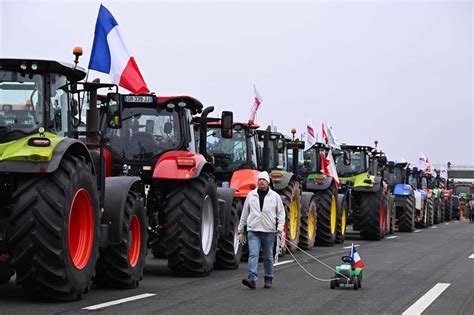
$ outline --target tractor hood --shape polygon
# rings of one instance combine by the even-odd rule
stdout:
[[[38,133],[33,134],[23,138],[0,144],[0,163],[3,161],[17,161],[40,162],[51,161],[55,148],[64,138],[58,136],[48,132],[44,132],[43,136]],[[40,140],[38,141],[32,141],[34,140]]]

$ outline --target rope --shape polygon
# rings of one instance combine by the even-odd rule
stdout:
[[[299,250],[306,254],[308,256],[322,265],[330,269],[348,280],[351,280],[348,277],[338,272],[333,268],[328,265],[315,257],[299,247],[288,239],[289,238],[285,238],[286,242],[287,242],[294,246]],[[286,245],[288,251],[296,263],[310,276],[316,280],[324,282],[329,282],[333,280],[336,280],[336,278],[326,279],[322,279],[315,276],[308,271],[296,258]],[[280,236],[278,236],[277,239],[277,247],[280,243]],[[277,248],[277,252],[279,252],[278,247]]]

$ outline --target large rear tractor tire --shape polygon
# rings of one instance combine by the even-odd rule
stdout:
[[[199,177],[186,182],[177,182],[175,188],[167,195],[167,202],[165,210],[165,231],[166,253],[168,260],[168,267],[179,275],[202,276],[208,276],[212,270],[216,254],[218,235],[217,191],[215,183],[208,174],[202,173]]]
[[[426,201],[426,210],[428,222],[428,226],[432,226],[434,223],[434,212],[435,214],[434,203],[433,198],[428,198]]]
[[[286,242],[286,248],[292,252],[296,252],[299,240],[301,219],[301,192],[299,184],[297,180],[291,180],[285,189],[284,189],[279,193],[284,196],[283,200],[284,206],[288,209],[287,222],[286,237],[289,241]]]
[[[383,191],[373,192],[363,193],[361,196],[360,219],[360,234],[362,239],[375,240],[380,240],[384,238],[387,224],[387,204],[386,195],[381,192]]]
[[[336,237],[337,217],[337,199],[338,195],[334,185],[332,184],[325,190],[316,192],[317,212],[317,216],[316,220],[317,224],[316,229],[316,245],[321,246],[333,246],[335,242]]]
[[[238,199],[234,198],[232,204],[232,209],[230,214],[229,223],[229,230],[230,228],[229,235],[221,236],[218,241],[218,250],[216,254],[216,258],[215,267],[219,269],[235,269],[239,266],[242,254],[242,246],[239,242],[238,227],[240,219],[240,215],[242,211],[242,202]]]
[[[337,219],[336,234],[335,243],[340,244],[344,242],[345,238],[346,227],[347,219],[347,203],[345,198],[343,195],[339,195],[339,197],[343,197],[338,199],[338,208]]]
[[[444,199],[440,197],[437,199],[438,205],[439,222],[441,223],[445,221],[445,206]]]
[[[450,221],[452,220],[452,216],[453,210],[452,211],[453,206],[452,201],[452,197],[449,197],[447,203],[447,207],[446,205],[444,215],[445,221]]]
[[[143,212],[143,204],[138,193],[129,190],[125,205],[122,232],[122,238],[120,244],[116,245],[111,245],[100,251],[100,258],[98,262],[94,282],[101,286],[120,288],[134,288],[138,286],[143,277],[143,270],[145,266],[145,262],[147,246],[147,221]]]
[[[316,202],[316,198],[313,196],[310,200],[308,207],[308,213],[301,217],[301,230],[299,240],[299,246],[303,249],[308,250],[313,248],[315,243],[316,229],[317,207]]]
[[[396,198],[404,198],[405,202],[403,207],[397,207],[396,212],[398,223],[398,232],[413,232],[415,229],[415,198],[412,193],[409,197],[402,197],[400,196]]]
[[[99,252],[99,211],[98,192],[91,164],[86,162],[84,157],[65,154],[57,170],[49,174],[43,174],[19,176],[17,188],[13,195],[14,204],[12,213],[10,217],[11,229],[8,237],[12,256],[12,265],[16,272],[16,283],[22,286],[33,294],[56,300],[79,300],[90,287],[91,280],[94,275]]]

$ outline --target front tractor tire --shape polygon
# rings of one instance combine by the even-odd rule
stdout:
[[[346,229],[347,221],[347,203],[345,197],[341,198],[339,198],[338,203],[337,223],[336,228],[336,234],[335,243],[340,244],[344,242],[345,238]]]
[[[291,180],[285,189],[284,189],[279,193],[284,196],[283,201],[284,205],[287,210],[286,227],[286,233],[284,233],[285,237],[290,241],[285,240],[286,248],[292,252],[296,252],[299,240],[301,220],[301,192],[299,184],[296,180]]]
[[[385,235],[385,231],[387,231],[387,204],[388,202],[387,197],[381,190],[376,192],[366,192],[361,195],[360,220],[360,234],[362,239],[371,240],[381,240]]]
[[[239,242],[238,227],[240,219],[240,215],[242,211],[242,204],[241,200],[234,198],[232,203],[232,207],[229,220],[229,231],[228,235],[221,236],[218,241],[218,250],[216,254],[216,258],[215,267],[218,269],[237,269],[240,263],[241,258],[242,254],[242,246]]]
[[[301,217],[301,229],[299,239],[299,246],[303,249],[308,250],[313,248],[315,243],[316,229],[316,223],[317,211],[316,198],[312,197],[308,205],[308,211],[305,215]]]
[[[316,245],[321,246],[333,246],[335,242],[336,238],[337,216],[337,199],[338,195],[334,185],[332,183],[327,189],[320,191],[316,191],[317,211],[316,241]]]
[[[78,300],[90,287],[91,280],[94,275],[99,252],[99,211],[98,192],[95,179],[91,166],[84,157],[66,154],[55,172],[48,174],[30,174],[18,177],[17,188],[13,195],[14,205],[10,219],[11,229],[8,237],[12,255],[12,265],[16,272],[16,283],[22,286],[33,294],[56,300]]]
[[[175,183],[175,187],[167,196],[167,202],[165,210],[165,232],[166,254],[168,261],[168,267],[178,275],[201,276],[208,276],[213,269],[216,253],[218,237],[218,228],[217,224],[218,220],[217,205],[217,188],[211,176],[202,172],[200,176],[189,181],[182,181]]]
[[[94,281],[97,285],[118,288],[134,288],[138,286],[143,277],[143,272],[145,264],[147,240],[148,233],[146,228],[147,224],[143,209],[143,204],[139,194],[129,190],[125,204],[122,231],[122,237],[119,245],[111,245],[100,251],[100,258],[97,265],[97,273]]]

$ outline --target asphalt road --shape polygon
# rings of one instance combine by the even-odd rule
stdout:
[[[340,257],[348,253],[347,247],[353,243],[359,245],[358,250],[365,263],[364,280],[361,289],[356,291],[350,287],[331,290],[328,282],[317,281],[305,273],[296,262],[285,263],[276,267],[273,289],[263,289],[263,280],[259,281],[257,289],[251,290],[241,285],[241,280],[246,274],[246,264],[242,263],[238,270],[226,271],[215,270],[208,278],[175,277],[166,268],[165,261],[149,259],[145,277],[138,289],[130,290],[114,290],[92,289],[81,301],[68,303],[46,302],[26,296],[21,288],[15,286],[13,281],[0,287],[0,314],[33,314],[99,312],[103,314],[133,314],[144,313],[183,314],[238,314],[255,313],[259,314],[280,313],[340,314],[344,312],[354,314],[408,314],[415,314],[424,310],[424,314],[474,314],[474,224],[463,221],[446,223],[414,233],[397,233],[393,237],[377,242],[360,241],[356,234],[348,234],[345,243],[329,248],[318,247],[308,252],[331,266],[339,265]],[[306,269],[316,277],[327,279],[332,278],[333,272],[299,251],[295,256]],[[138,299],[115,305],[100,307],[92,311],[83,308],[131,297]],[[291,256],[287,255],[279,261],[292,261]]]

